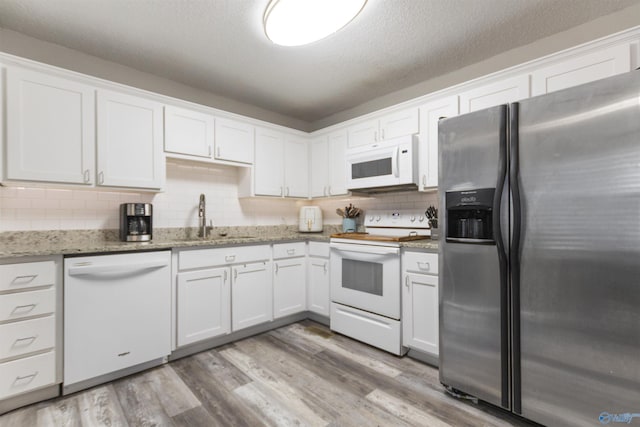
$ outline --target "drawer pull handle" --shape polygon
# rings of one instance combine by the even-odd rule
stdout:
[[[37,336],[30,336],[32,337],[28,337],[20,338],[16,339],[13,346],[15,347],[20,346],[27,346],[32,344],[37,338]],[[21,344],[19,344],[23,342],[25,343]]]
[[[428,262],[422,262],[418,261],[417,264],[418,264],[418,268],[422,270],[430,270],[430,263]],[[426,267],[423,267],[424,266]]]
[[[13,285],[22,285],[30,283],[38,277],[38,274],[33,274],[35,275],[30,275],[16,276],[11,283]]]
[[[118,357],[122,357],[130,354],[130,352],[128,351],[126,352],[125,352],[118,354]]]
[[[14,314],[24,314],[29,312],[33,310],[38,305],[34,303],[33,304],[21,305],[15,307],[11,312],[12,316]]]
[[[225,261],[228,262],[233,262],[235,260],[236,256],[235,255],[231,255],[229,256],[225,256]]]
[[[28,383],[32,381],[37,375],[39,372],[40,371],[36,371],[35,373],[29,375],[23,376],[17,376],[13,384],[16,385],[17,385],[18,382],[27,380],[26,381],[26,383]]]

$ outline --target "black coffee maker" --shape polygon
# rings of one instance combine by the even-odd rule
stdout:
[[[125,203],[120,205],[120,240],[128,242],[139,242],[150,241],[152,238],[152,204],[146,203]]]

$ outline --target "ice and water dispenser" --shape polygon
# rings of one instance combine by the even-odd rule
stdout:
[[[488,189],[480,189],[461,191],[446,192],[446,240],[450,242],[490,244],[495,243],[493,236],[493,202],[495,190],[493,187]]]

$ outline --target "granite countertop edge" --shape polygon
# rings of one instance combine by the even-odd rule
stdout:
[[[239,227],[234,232],[223,237],[216,233],[211,234],[216,237],[204,239],[193,237],[192,229],[185,232],[169,232],[161,233],[150,242],[122,242],[117,239],[117,231],[112,230],[94,231],[83,230],[75,235],[73,231],[55,232],[38,231],[0,233],[0,258],[14,258],[34,256],[50,256],[61,255],[65,256],[127,252],[136,252],[177,249],[225,247],[231,246],[282,243],[301,241],[329,242],[331,234],[340,231],[330,227],[319,233],[305,233],[285,228],[272,227],[266,229],[254,228],[250,231],[238,231]],[[400,244],[402,248],[434,252],[438,251],[438,241],[427,240],[404,242]]]

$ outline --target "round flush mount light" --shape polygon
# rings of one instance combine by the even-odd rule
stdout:
[[[324,38],[334,33],[342,28],[355,18],[364,6],[367,0],[271,0],[264,14],[264,26],[267,37],[275,44],[286,46],[298,46],[310,43]]]

